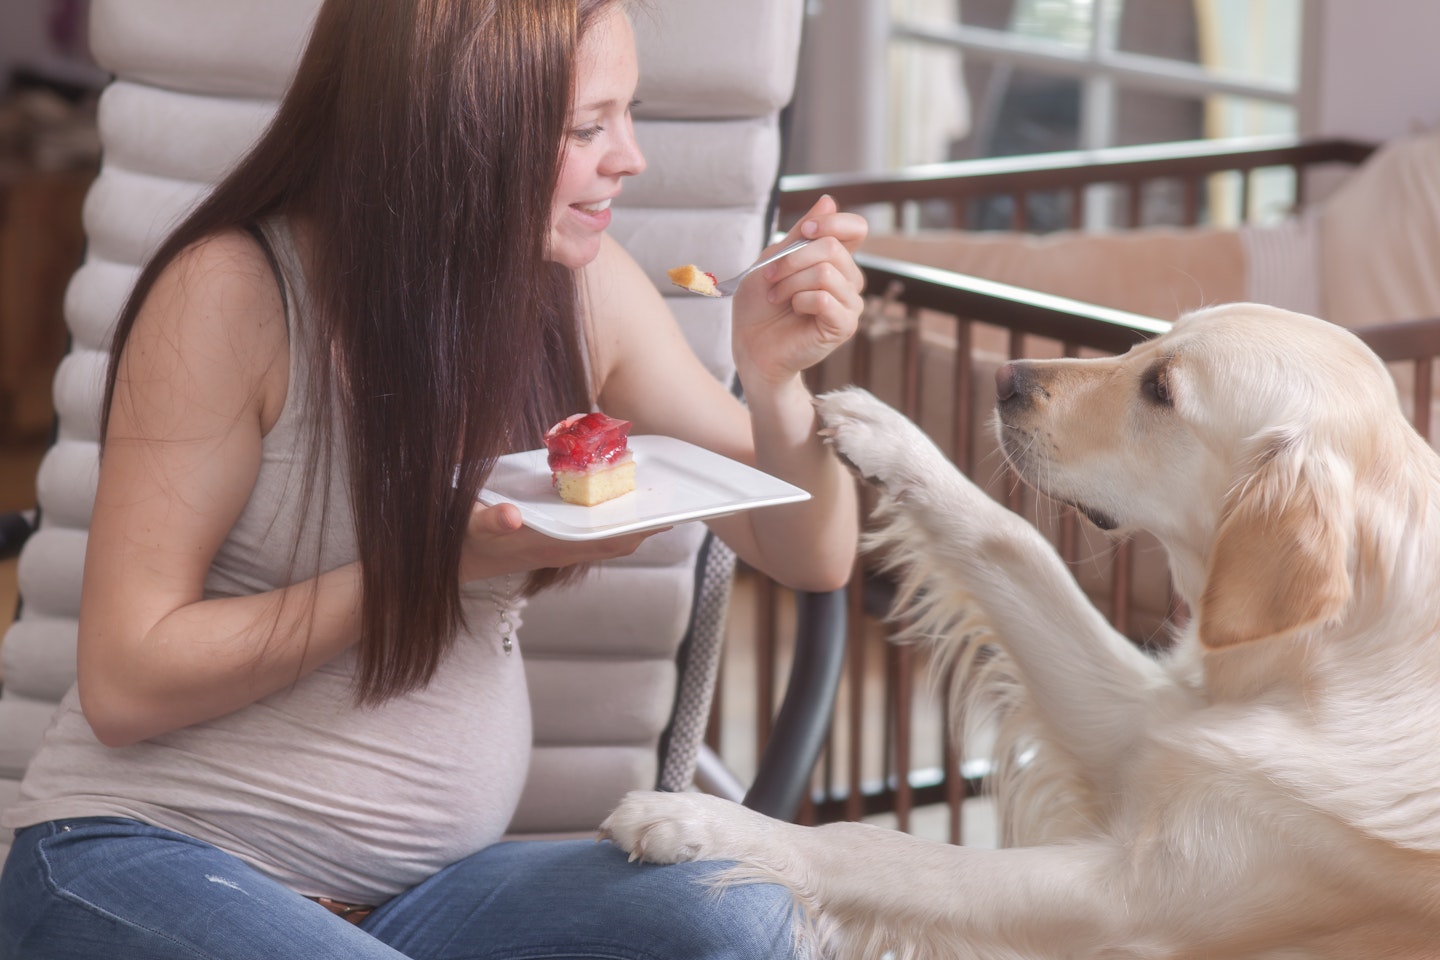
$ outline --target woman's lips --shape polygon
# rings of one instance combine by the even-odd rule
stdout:
[[[609,225],[611,218],[610,208],[611,202],[610,197],[600,201],[572,204],[571,209],[576,212],[578,216],[602,230]]]

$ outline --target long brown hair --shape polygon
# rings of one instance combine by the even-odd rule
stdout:
[[[108,423],[121,352],[145,297],[163,268],[188,246],[219,231],[249,226],[275,215],[304,217],[314,238],[306,263],[315,336],[290,347],[310,351],[310,409],[317,411],[308,487],[336,445],[331,424],[338,426],[346,458],[363,586],[357,698],[375,703],[426,684],[464,623],[457,569],[474,500],[499,455],[538,445],[546,425],[589,404],[573,273],[546,260],[552,202],[565,142],[579,38],[613,0],[325,0],[295,77],[270,127],[243,160],[161,245],[147,264],[118,322],[111,349],[104,417]],[[552,571],[530,576],[530,590],[555,578]]]

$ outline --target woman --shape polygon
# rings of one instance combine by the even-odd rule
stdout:
[[[829,590],[846,579],[856,542],[852,484],[822,443],[800,374],[852,334],[860,309],[860,276],[849,254],[865,234],[863,221],[819,203],[799,230],[818,241],[750,279],[735,299],[734,352],[748,413],[698,364],[646,276],[604,232],[623,178],[644,169],[628,115],[636,84],[635,43],[619,0],[329,0],[321,10],[295,80],[266,136],[147,265],[116,330],[106,402],[105,447],[86,561],[77,681],[4,823],[20,829],[0,883],[0,958],[183,957],[771,956],[791,948],[790,902],[771,886],[736,887],[717,901],[700,882],[713,867],[636,868],[605,843],[498,843],[523,785],[531,735],[522,666],[509,641],[522,596],[589,562],[631,553],[645,534],[575,545],[524,529],[514,507],[478,508],[475,498],[497,456],[538,445],[543,429],[566,414],[596,406],[649,432],[673,435],[755,464],[813,492],[808,503],[714,521],[713,528],[746,560],[795,586]]]

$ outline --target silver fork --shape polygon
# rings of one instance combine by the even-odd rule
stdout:
[[[734,295],[743,279],[751,273],[776,261],[796,251],[810,243],[811,239],[801,239],[787,245],[769,256],[762,258],[733,277],[716,283],[714,294],[696,294],[707,296],[729,297]]]

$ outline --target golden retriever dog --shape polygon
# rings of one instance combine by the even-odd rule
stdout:
[[[1008,362],[997,371],[996,430],[1006,457],[1025,481],[1112,531],[1149,530],[1163,545],[1187,617],[1163,655],[1146,655],[1107,624],[1037,529],[968,482],[914,425],[860,389],[825,394],[817,407],[838,451],[882,491],[872,545],[883,550],[903,583],[898,609],[947,657],[950,693],[965,710],[989,709],[997,741],[1001,850],[939,844],[859,822],[803,827],[771,820],[731,802],[696,794],[630,794],[601,829],[633,857],[662,863],[700,858],[736,861],[731,879],[776,881],[792,889],[822,952],[840,957],[1326,959],[1440,958],[1440,459],[1405,420],[1387,369],[1357,338],[1335,325],[1271,308],[1242,303],[1204,309],[1119,358]]]

